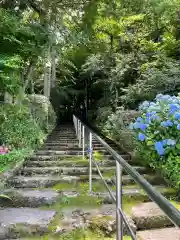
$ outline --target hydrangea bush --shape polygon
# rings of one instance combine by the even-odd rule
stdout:
[[[173,96],[158,94],[153,102],[144,101],[139,107],[139,111],[141,112],[141,116],[137,118],[135,122],[130,125],[130,128],[136,130],[138,145],[138,149],[144,157],[152,167],[162,170],[168,180],[176,187],[180,190],[180,95],[176,96]]]

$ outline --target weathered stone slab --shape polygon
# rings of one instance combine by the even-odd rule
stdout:
[[[74,161],[65,161],[67,160],[58,161],[50,160],[52,161],[46,160],[44,161],[30,161],[26,163],[26,166],[29,167],[88,167],[89,165],[88,160],[76,161],[78,162]]]
[[[136,200],[140,200],[144,202],[149,202],[150,200],[146,193],[142,191],[142,189],[135,185],[130,188],[123,187],[123,197],[131,198]],[[159,185],[157,185],[153,187],[163,195],[167,197],[174,196],[175,196],[176,193],[174,189],[167,188],[163,186]],[[104,199],[103,201],[105,204],[109,204],[113,203],[113,201],[110,196],[109,193],[105,192],[93,192],[93,195],[98,196]],[[113,191],[114,196],[116,195],[115,191],[114,193]]]
[[[20,188],[33,188],[46,187],[50,187],[58,183],[65,182],[71,183],[72,182],[79,180],[79,178],[75,176],[33,176],[29,177],[21,176],[17,176],[19,177],[15,177],[7,182],[13,187]]]
[[[72,231],[77,228],[84,228],[86,227],[94,230],[95,231],[100,230],[107,236],[112,236],[116,231],[116,209],[114,205],[110,206],[108,205],[104,205],[97,209],[67,209],[63,210],[63,215],[61,223],[57,228],[55,232],[56,235],[60,235],[63,233]],[[130,217],[127,217],[129,223],[135,234],[136,232],[136,227]],[[124,224],[124,235],[128,235],[128,233],[127,229]]]
[[[43,174],[62,174],[66,175],[66,174],[74,176],[79,175],[88,175],[89,173],[89,167],[64,167],[52,166],[50,167],[25,167],[22,172],[23,172],[24,175]],[[115,167],[107,167],[103,166],[105,167],[100,167],[101,172],[104,173],[111,171],[111,173],[114,169],[114,176],[116,171]],[[134,166],[136,167],[132,167],[139,172],[143,173],[146,172],[146,168],[142,167],[140,167]],[[92,169],[92,173],[94,174],[98,174],[98,172],[97,168],[93,167]],[[130,175],[126,178],[131,179]],[[122,173],[126,175],[126,173],[124,172]],[[115,177],[113,180],[115,181]],[[132,179],[131,182],[132,184]]]
[[[35,234],[42,234],[48,231],[48,226],[50,223],[54,218],[57,212],[49,210],[44,210],[29,208],[7,208],[5,209],[0,209],[0,223],[2,230],[4,229],[8,238],[7,239],[16,237],[17,238],[23,236],[27,236]]]
[[[159,229],[143,231],[139,231],[137,234],[137,239],[140,240],[180,240],[180,230],[176,228],[162,228],[164,229]]]
[[[88,175],[89,173],[89,167],[58,167],[52,166],[54,167],[26,167],[23,169],[23,173],[26,174],[31,174],[29,175],[38,174],[58,174],[75,176],[78,175]],[[102,173],[112,170],[115,172],[115,168],[113,167],[101,167],[100,169]],[[96,168],[92,168],[92,172],[93,174],[97,174],[97,170]]]
[[[153,202],[147,202],[149,203],[145,203],[139,204],[136,206],[132,208],[132,217],[137,227],[137,229],[141,230],[148,229],[157,228],[161,228],[169,226],[173,226],[172,222],[169,219],[161,209]]]
[[[9,189],[2,192],[6,195],[8,196],[13,200],[1,199],[0,200],[0,206],[19,207],[31,207],[33,208],[41,206],[43,204],[50,205],[55,202],[59,198],[60,194],[58,192],[48,189],[49,190],[44,189],[40,190],[28,189],[19,189],[21,190],[13,189]]]

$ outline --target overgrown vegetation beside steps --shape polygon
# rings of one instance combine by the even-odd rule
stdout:
[[[32,153],[32,149],[24,148],[22,149],[17,149],[17,150],[15,149],[11,151],[7,154],[3,155],[0,155],[0,173],[1,173],[11,168],[11,167],[13,168],[16,164],[17,163],[22,161]]]
[[[45,106],[43,102],[36,102],[36,109],[33,110],[29,107],[32,105],[14,104],[6,104],[0,105],[0,145],[3,144],[8,147],[9,151],[8,154],[0,155],[0,172],[4,171],[18,162],[23,160],[35,150],[42,145],[49,131],[51,131],[56,122],[56,117],[54,112],[53,112],[51,104],[47,101],[45,102]],[[52,116],[49,118],[49,122],[45,121],[43,123],[42,118],[43,118],[42,114],[43,110],[46,120],[48,115],[48,114]],[[50,104],[51,108],[51,112],[48,113],[48,108]],[[33,100],[35,103],[35,96]]]

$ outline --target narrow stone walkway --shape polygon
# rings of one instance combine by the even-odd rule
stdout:
[[[4,193],[11,197],[12,201],[1,201],[0,218],[0,239],[59,239],[64,234],[70,234],[80,228],[83,232],[89,229],[93,232],[101,232],[101,239],[115,239],[114,236],[116,229],[115,219],[116,211],[111,199],[102,183],[95,167],[93,169],[93,193],[89,196],[88,189],[88,176],[89,170],[87,158],[82,159],[82,149],[78,148],[78,143],[73,126],[62,126],[56,128],[47,139],[42,148],[37,151],[36,154],[26,161],[24,165],[13,178],[8,180],[7,188]],[[176,240],[180,240],[180,232],[174,228],[168,219],[153,202],[152,204],[146,195],[125,172],[123,175],[123,197],[124,209],[131,225],[139,240],[169,240],[169,236],[174,236],[170,239]],[[151,170],[141,166],[122,150],[118,149],[116,145],[109,141],[109,144],[117,151],[140,173],[164,195],[168,197],[174,196],[174,190],[165,187],[163,180]],[[93,139],[93,149],[99,153],[101,157],[97,161],[106,180],[115,192],[115,162],[102,145]],[[127,229],[124,226],[124,234],[128,235]],[[72,239],[81,239],[79,236]]]

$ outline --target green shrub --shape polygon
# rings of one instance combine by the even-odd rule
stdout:
[[[45,135],[34,119],[33,119],[31,114],[29,112],[28,108],[22,105],[12,105],[6,104],[0,107],[0,126],[1,140],[8,145],[9,145],[14,149],[31,148],[33,149],[43,142]]]
[[[13,150],[7,154],[3,155],[0,155],[0,172],[2,172],[9,168],[11,165],[14,166],[14,164],[21,161],[31,153],[31,150],[29,149],[21,149],[19,150]]]
[[[146,101],[141,105],[140,104],[141,117],[138,117],[136,121],[132,126],[134,128],[137,135],[138,150],[143,157],[144,161],[148,162],[150,166],[162,172],[170,183],[180,191],[180,136],[180,96],[177,97],[173,96],[158,94],[154,102],[150,102]]]
[[[131,151],[133,150],[135,146],[135,142],[134,139],[135,135],[133,131],[132,130],[127,128],[127,127],[139,114],[138,112],[131,110],[118,109],[117,111],[108,116],[108,117],[105,123],[104,122],[103,130],[106,134],[107,135],[114,140],[120,143],[120,145],[126,149],[127,151]]]
[[[136,80],[135,84],[129,84],[128,87],[123,89],[123,90],[125,94],[121,96],[121,100],[124,105],[135,108],[139,103],[146,100],[150,100],[154,99],[159,92],[164,93],[174,93],[180,90],[180,73],[179,62],[174,60],[170,58],[166,58],[163,56],[159,56],[155,61],[142,64],[140,69],[138,70],[141,72],[140,77]]]

